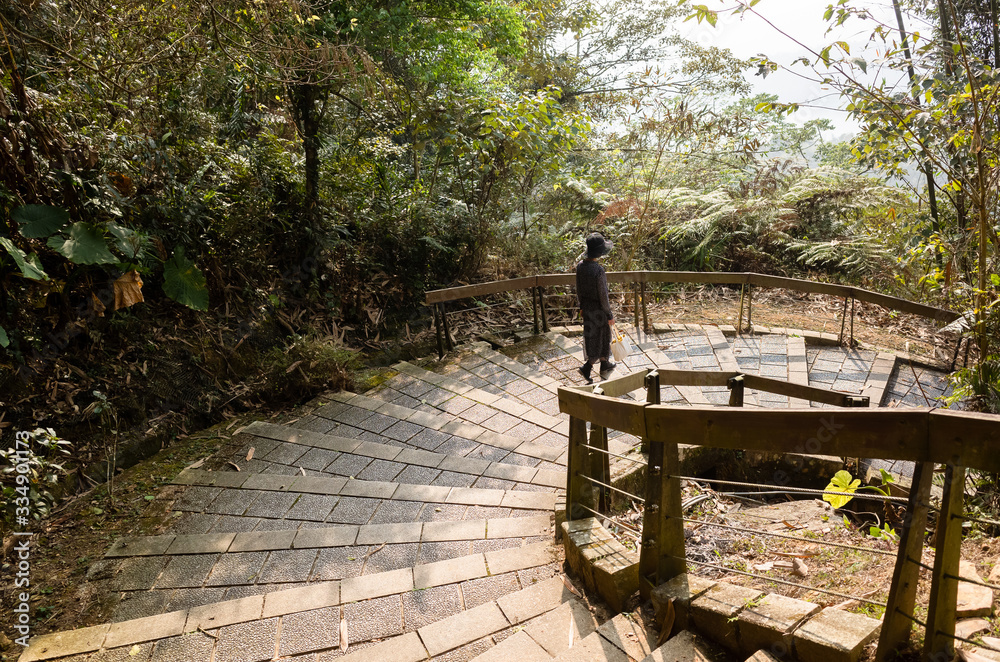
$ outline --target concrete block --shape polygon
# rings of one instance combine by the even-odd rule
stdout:
[[[89,652],[99,649],[111,625],[102,625],[32,637],[29,641],[29,646],[24,650],[19,659],[23,662],[30,662]]]
[[[658,618],[668,602],[672,602],[675,610],[675,630],[684,630],[688,628],[690,623],[689,613],[691,601],[704,593],[715,585],[716,581],[685,573],[673,578],[667,582],[653,589],[651,596]]]
[[[627,654],[632,660],[643,660],[655,649],[658,636],[656,632],[646,626],[642,621],[631,614],[618,614],[610,620],[601,625],[598,629],[600,635]]]
[[[642,662],[713,662],[717,659],[712,650],[702,638],[686,630],[680,632],[643,660]]]
[[[431,658],[477,640],[483,637],[508,627],[509,623],[496,603],[490,602],[436,622],[419,629],[418,633]]]
[[[413,567],[413,582],[416,590],[481,578],[487,576],[487,570],[483,554],[477,554],[425,564],[421,564]]]
[[[881,626],[881,622],[865,616],[837,609],[827,608],[808,620],[793,633],[793,651],[798,659],[813,662],[857,662],[861,655],[863,648],[877,637]]]
[[[740,650],[737,629],[737,617],[741,612],[761,599],[764,594],[755,589],[720,582],[690,602],[690,612],[691,622],[697,630],[703,633],[711,633],[712,638],[734,652]]]
[[[518,662],[550,662],[551,656],[524,631],[520,631],[504,640],[477,657],[473,658],[473,662],[510,662],[514,659]]]
[[[820,610],[818,605],[777,594],[768,594],[762,599],[746,608],[740,615],[737,624],[742,652],[748,654],[761,649],[772,651],[776,654],[784,655],[791,651],[791,633],[802,621]]]
[[[591,612],[576,599],[563,604],[557,608],[533,620],[527,624],[524,631],[551,656],[555,656],[575,645],[578,641],[594,632],[597,624]]]
[[[572,647],[553,658],[553,662],[629,662],[628,656],[622,651],[595,632],[582,640]]]
[[[613,610],[620,612],[629,597],[639,589],[638,558],[634,552],[630,552],[599,524],[595,517],[561,524],[566,559],[572,569],[590,589],[597,591]]]
[[[512,624],[522,623],[557,607],[564,602],[576,598],[565,584],[562,577],[553,578],[539,582],[519,591],[505,595],[497,600],[498,605]]]

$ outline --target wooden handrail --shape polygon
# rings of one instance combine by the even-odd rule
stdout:
[[[957,312],[888,295],[857,287],[748,272],[634,271],[622,272],[607,272],[608,282],[627,283],[695,283],[743,285],[785,289],[808,293],[833,295],[876,304],[894,310],[924,317],[946,325],[962,316]],[[425,297],[425,304],[432,305],[472,297],[537,287],[570,286],[575,284],[575,276],[571,274],[547,274],[427,291]]]

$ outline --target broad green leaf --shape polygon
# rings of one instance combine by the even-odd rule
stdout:
[[[840,470],[835,474],[826,487],[825,491],[852,493],[856,492],[861,483],[860,479],[852,479],[852,475],[847,470]],[[834,509],[841,508],[851,501],[853,497],[839,494],[824,494],[823,499],[831,504]]]
[[[28,255],[16,246],[8,238],[0,237],[0,245],[2,245],[14,260],[24,277],[41,281],[48,280],[48,276],[44,271],[35,253]]]
[[[207,282],[203,273],[195,264],[186,258],[183,247],[178,247],[173,257],[164,264],[164,281],[163,288],[168,297],[195,310],[208,310],[208,297]]]
[[[7,334],[4,328],[0,326],[0,348],[5,348],[9,346],[10,342]]]
[[[65,210],[55,206],[31,204],[17,207],[11,213],[11,219],[18,223],[20,233],[26,238],[43,238],[48,237],[64,227],[69,223],[69,213]]]
[[[118,262],[117,258],[109,251],[102,230],[96,226],[82,222],[76,222],[70,228],[70,234],[69,239],[62,235],[53,236],[47,241],[48,246],[76,264],[106,264]]]

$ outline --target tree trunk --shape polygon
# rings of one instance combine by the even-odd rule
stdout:
[[[910,50],[900,7],[899,0],[893,0],[893,4],[899,32],[908,66],[908,75],[915,103],[919,106],[920,102],[919,92],[916,88],[916,78]],[[931,161],[925,150],[923,163],[922,165],[926,180],[928,192],[928,201],[932,219],[932,229],[935,234],[940,234],[940,224],[933,172]],[[943,260],[938,247],[940,243],[935,243],[935,260],[939,269],[943,268]],[[944,11],[943,0],[939,0],[940,8]]]
[[[317,229],[317,220],[319,205],[319,134],[320,116],[315,106],[319,96],[319,88],[314,84],[306,82],[297,84],[292,88],[293,106],[296,121],[302,142],[305,164],[304,168],[305,206],[306,219],[311,229]]]

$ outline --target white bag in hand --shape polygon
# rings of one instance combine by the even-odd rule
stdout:
[[[623,362],[632,352],[632,347],[627,336],[619,331],[614,324],[611,328],[612,333],[611,352],[613,357],[616,362]]]

